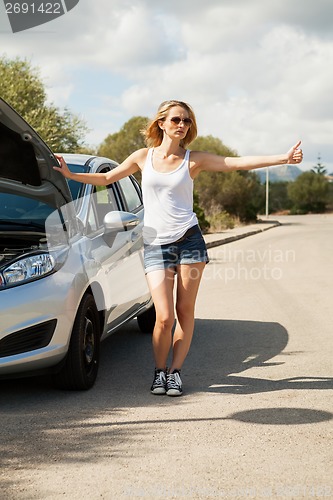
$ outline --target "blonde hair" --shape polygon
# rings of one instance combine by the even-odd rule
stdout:
[[[148,147],[155,147],[159,146],[162,142],[163,138],[163,131],[159,125],[159,121],[164,121],[166,118],[169,111],[172,107],[179,106],[185,109],[188,113],[189,117],[193,121],[187,132],[185,138],[180,141],[180,146],[185,147],[189,145],[197,136],[197,127],[195,115],[190,105],[184,102],[176,100],[163,101],[158,108],[155,118],[148,124],[147,128],[142,131],[145,138],[145,141]]]

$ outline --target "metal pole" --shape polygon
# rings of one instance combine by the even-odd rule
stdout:
[[[268,218],[269,214],[269,167],[266,167],[266,218]]]

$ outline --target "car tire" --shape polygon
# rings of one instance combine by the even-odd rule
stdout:
[[[87,293],[83,298],[79,307],[74,324],[68,351],[65,362],[61,370],[55,377],[56,385],[60,388],[71,390],[88,390],[93,386],[96,380],[99,366],[100,352],[100,327],[98,311],[93,296]]]
[[[138,324],[141,331],[142,332],[151,334],[153,331],[155,325],[156,317],[156,313],[154,305],[151,306],[151,307],[137,317]]]

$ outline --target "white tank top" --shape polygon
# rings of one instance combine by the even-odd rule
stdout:
[[[159,245],[171,243],[177,240],[183,236],[187,230],[198,223],[197,217],[193,210],[193,180],[190,175],[189,166],[190,151],[187,149],[184,159],[178,168],[170,172],[162,173],[155,170],[152,163],[153,150],[151,147],[148,152],[142,175],[142,187],[144,211],[144,222],[143,235],[145,244]]]

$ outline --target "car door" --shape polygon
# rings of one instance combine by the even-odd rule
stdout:
[[[138,217],[140,222],[136,227],[127,232],[128,236],[128,253],[126,265],[130,273],[123,282],[124,289],[131,287],[131,292],[133,304],[141,304],[149,300],[150,294],[144,270],[143,253],[143,237],[142,233],[143,227],[143,220],[144,212],[140,187],[134,177],[130,176],[120,180],[117,184],[117,188],[121,199],[123,209],[127,212],[132,213]]]
[[[89,253],[93,263],[91,277],[93,291],[98,309],[106,311],[107,330],[111,330],[131,316],[134,316],[141,305],[149,300],[150,296],[144,273],[142,255],[143,248],[142,237],[143,214],[138,209],[139,224],[132,228],[123,228],[111,234],[106,234],[104,228],[104,218],[107,213],[114,212],[121,222],[121,215],[126,207],[122,190],[116,183],[106,187],[102,186],[94,187],[91,195],[86,225],[86,235],[89,240]],[[104,172],[110,168],[104,165],[99,171]]]

